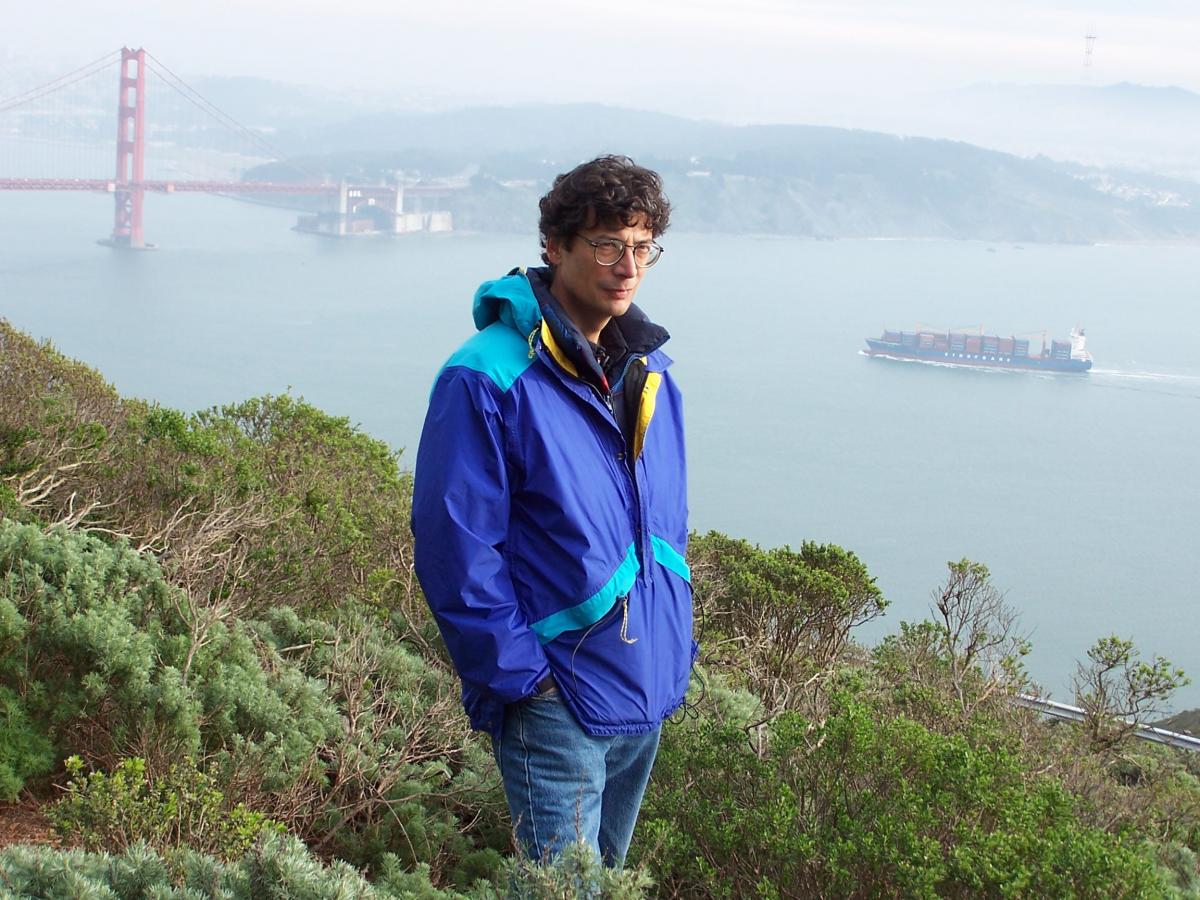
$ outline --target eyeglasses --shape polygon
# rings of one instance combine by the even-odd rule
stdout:
[[[660,258],[664,248],[655,242],[642,242],[630,245],[615,238],[607,238],[596,241],[577,234],[575,235],[592,247],[595,261],[600,265],[608,267],[615,265],[621,260],[627,250],[631,250],[635,265],[639,268],[648,268],[654,265]]]

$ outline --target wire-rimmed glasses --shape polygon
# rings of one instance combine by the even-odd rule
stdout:
[[[608,238],[593,240],[579,234],[575,235],[592,247],[595,261],[600,265],[608,267],[615,265],[621,260],[627,250],[631,250],[637,268],[648,268],[654,265],[660,258],[664,248],[656,242],[640,242],[632,245],[615,238]]]

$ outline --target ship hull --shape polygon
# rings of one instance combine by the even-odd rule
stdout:
[[[927,362],[966,367],[1030,371],[1084,373],[1091,369],[1093,362],[1089,359],[1056,358],[1048,356],[1018,357],[997,352],[987,353],[918,348],[880,340],[867,338],[868,355],[875,357]]]

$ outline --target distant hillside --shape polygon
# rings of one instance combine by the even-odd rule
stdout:
[[[1148,175],[1097,170],[1040,158],[1029,159],[957,142],[803,125],[735,126],[595,105],[469,109],[431,114],[393,113],[362,116],[336,125],[280,132],[279,143],[303,153],[306,167],[319,166],[332,176],[457,178],[470,185],[450,202],[459,228],[478,230],[529,230],[531,210],[556,173],[601,152],[624,152],[662,171],[677,209],[676,226],[685,230],[793,234],[819,238],[920,237],[1036,242],[1089,242],[1101,240],[1194,239],[1200,237],[1200,184]],[[254,177],[285,177],[284,167],[262,167]]]
[[[372,114],[384,109],[430,110],[444,108],[458,100],[453,94],[438,95],[425,91],[400,94],[314,85],[297,84],[247,76],[192,76],[187,80],[204,98],[242,124],[254,129],[268,132],[305,127],[326,126],[352,117]],[[155,99],[168,98],[170,94],[162,93]]]
[[[922,96],[870,117],[883,130],[952,138],[1023,155],[1042,155],[1094,165],[1133,167],[1200,181],[1200,95],[1178,87],[1122,83],[1107,85],[1036,85],[984,84]]]
[[[1194,709],[1179,713],[1157,723],[1155,726],[1168,730],[1200,737],[1200,709]]]

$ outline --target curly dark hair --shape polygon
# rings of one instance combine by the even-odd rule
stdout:
[[[670,204],[662,192],[662,179],[656,172],[637,165],[628,157],[621,155],[606,155],[581,164],[570,171],[556,177],[550,191],[540,200],[539,230],[543,262],[550,263],[545,251],[548,238],[553,237],[569,248],[572,237],[581,229],[597,224],[612,225],[619,222],[627,228],[643,217],[655,237],[661,235],[669,226]]]

